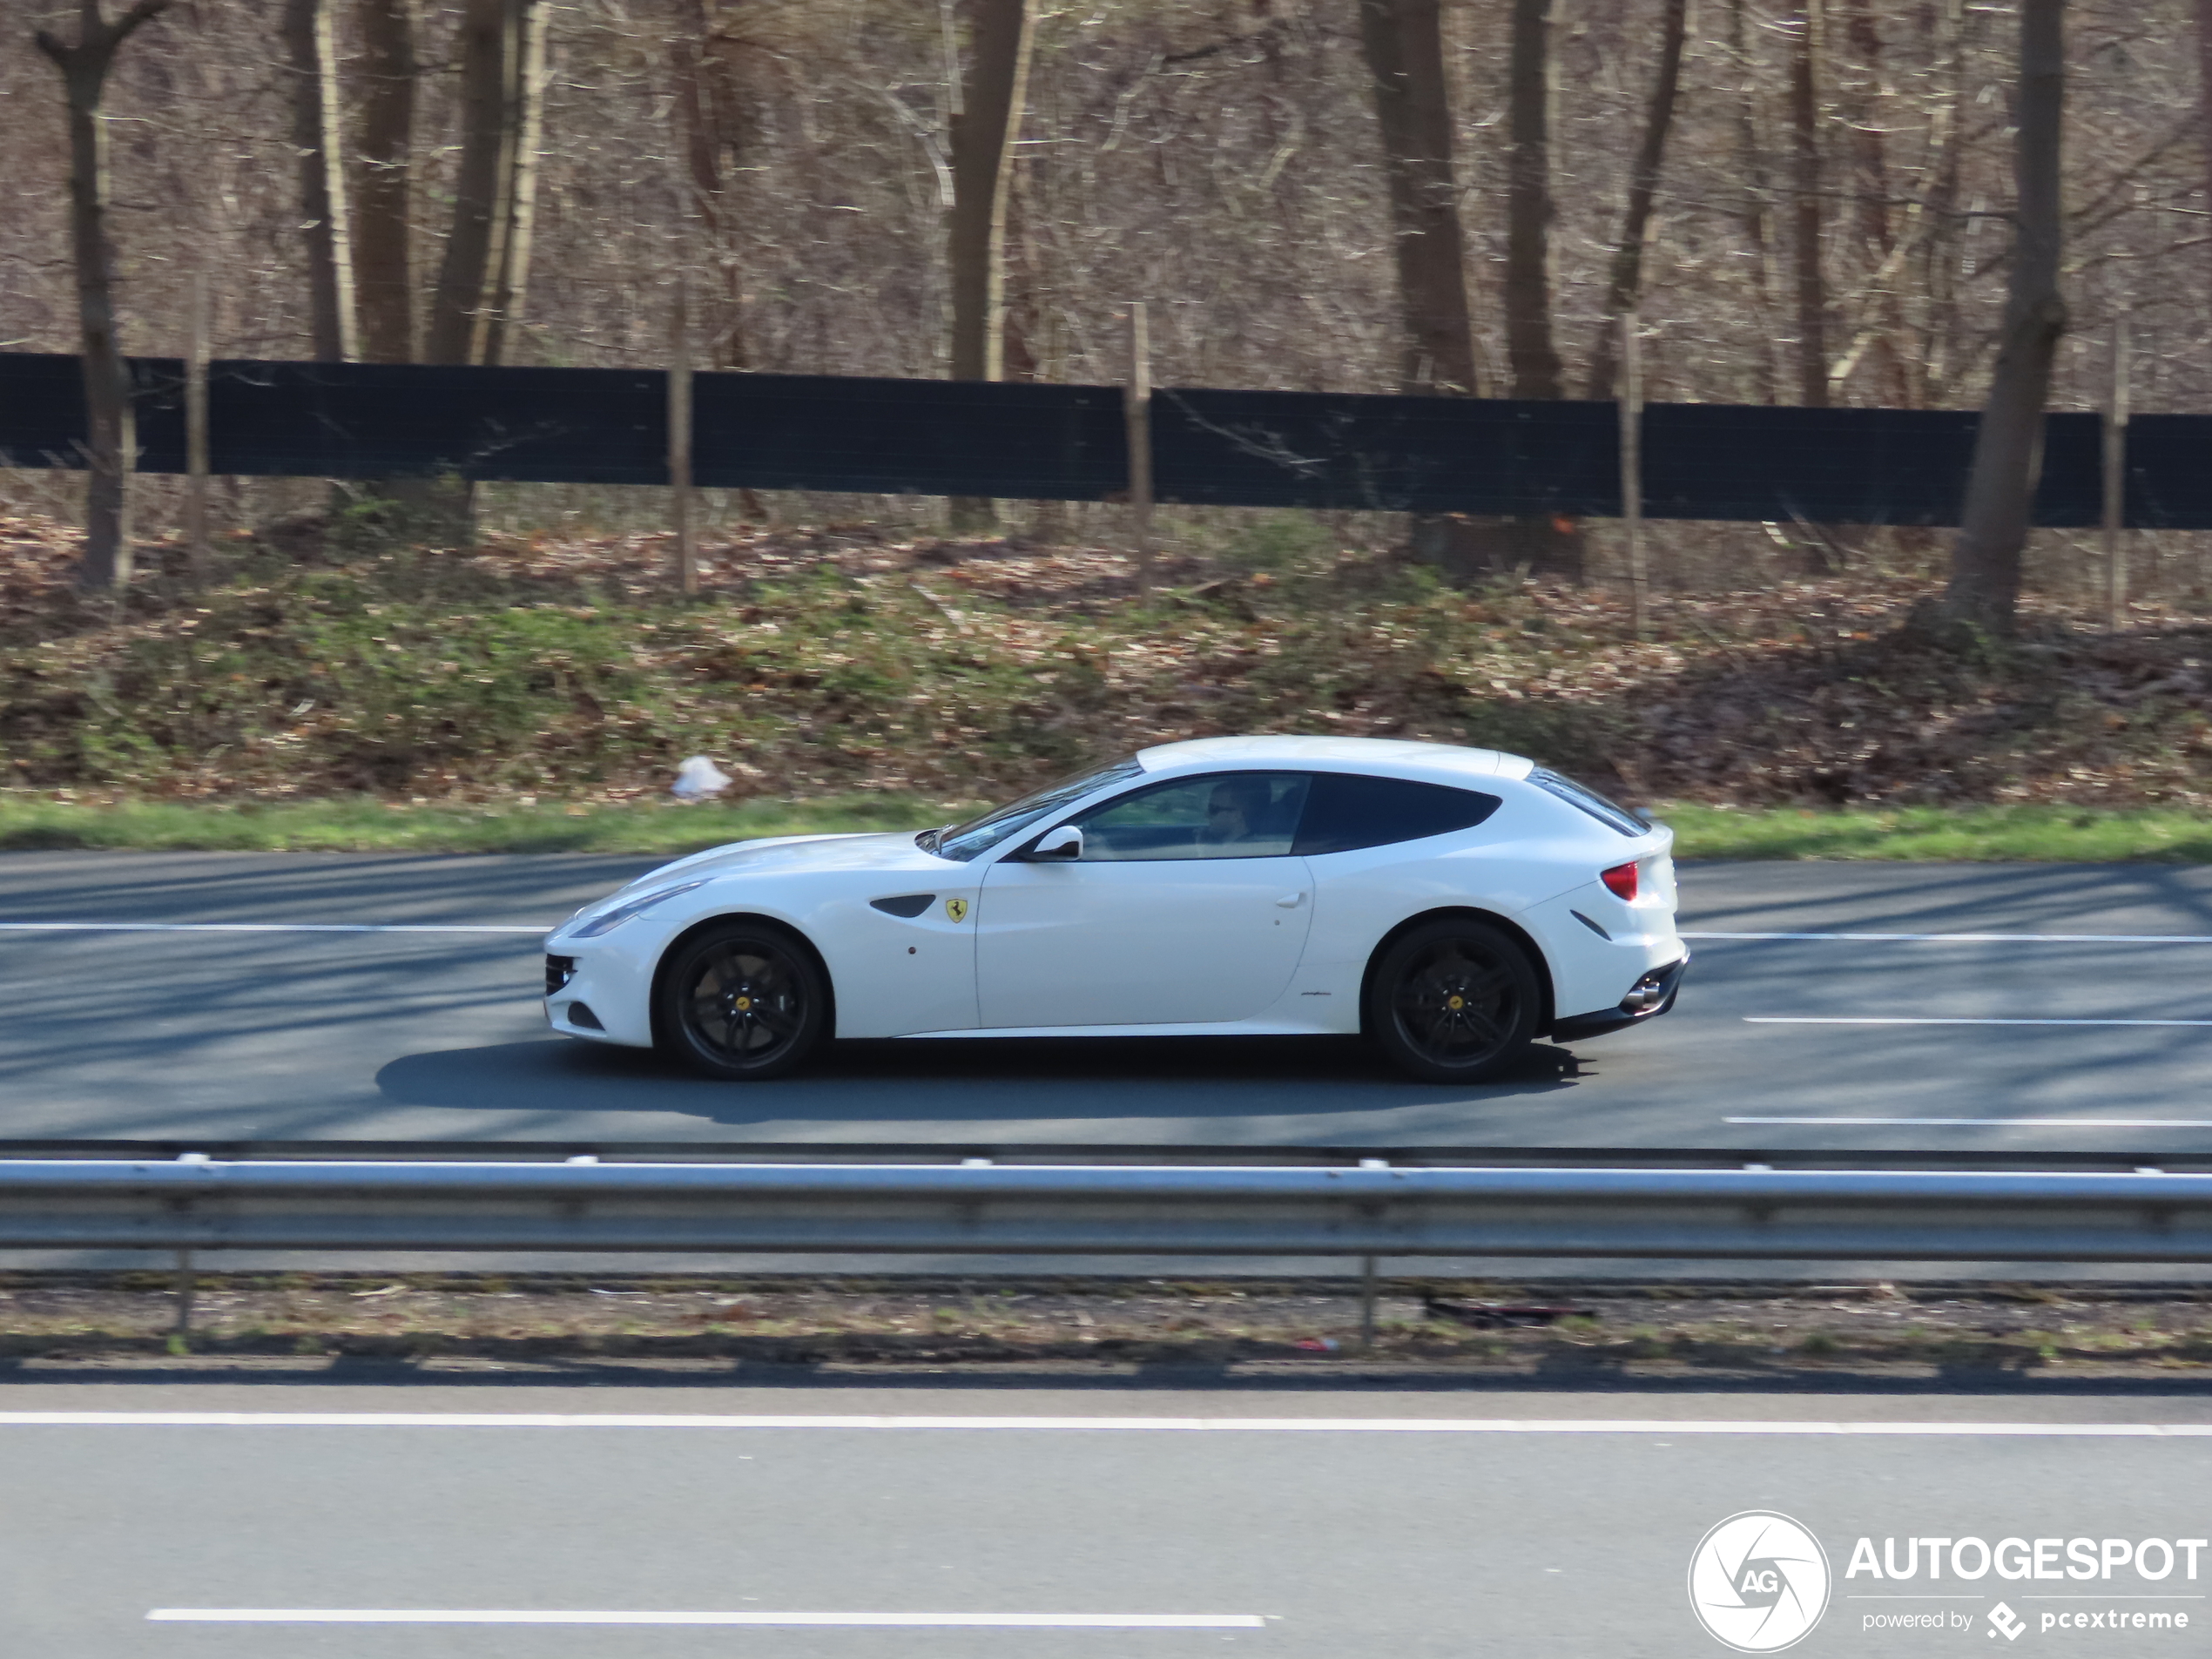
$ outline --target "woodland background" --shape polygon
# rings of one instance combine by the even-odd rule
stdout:
[[[488,352],[509,363],[613,364],[665,361],[678,271],[688,276],[702,366],[823,374],[944,375],[952,365],[948,246],[959,91],[978,47],[961,0],[505,0],[539,36],[531,125],[529,248]],[[1408,386],[1384,160],[1354,0],[1040,0],[1007,200],[1004,375],[1112,382],[1128,373],[1127,303],[1148,300],[1157,383],[1386,392]],[[2014,10],[1963,0],[1695,0],[1640,273],[1649,399],[1975,407],[1984,388],[2009,255]],[[129,353],[181,353],[192,271],[208,272],[216,355],[337,355],[318,333],[300,125],[303,98],[322,89],[358,276],[348,355],[453,360],[430,337],[462,148],[464,6],[394,0],[187,0],[124,45],[106,98],[122,341]],[[1461,0],[1442,6],[1442,42],[1480,395],[1610,395],[1606,290],[1638,145],[1644,139],[1670,0]],[[2131,311],[2138,409],[2208,408],[2212,280],[2200,19],[2187,0],[2076,0],[2067,21],[2066,337],[2053,407],[2102,402],[2113,314]],[[0,348],[70,352],[76,342],[57,77],[26,42],[71,6],[11,0],[1,5]],[[1534,292],[1507,253],[1533,224],[1546,241]],[[1511,118],[1516,93],[1549,118],[1541,150]],[[320,61],[300,50],[300,13],[328,30]],[[1549,48],[1535,63],[1513,47],[1534,16]]]
[[[124,44],[105,102],[120,345],[130,354],[184,353],[194,273],[205,273],[215,355],[624,366],[668,362],[679,290],[698,366],[798,373],[1120,381],[1130,371],[1130,306],[1148,305],[1156,384],[1605,397],[1622,246],[1633,241],[1649,400],[1977,408],[1986,392],[2012,259],[2018,7],[1944,0],[1443,0],[1432,65],[1449,114],[1450,193],[1474,347],[1463,385],[1428,352],[1399,274],[1390,159],[1363,23],[1414,0],[1035,0],[1033,51],[1006,161],[1000,325],[976,338],[975,271],[955,256],[991,0],[180,0]],[[2107,630],[2094,536],[2036,530],[2017,641],[1962,650],[1896,627],[1943,579],[1947,533],[1863,526],[1653,524],[1654,632],[1626,614],[1612,525],[1587,525],[1591,587],[1506,570],[1455,589],[1403,555],[1420,529],[1391,516],[1163,509],[1159,600],[1137,603],[1122,506],[1014,502],[948,536],[961,502],[709,494],[700,597],[670,591],[664,490],[482,486],[477,545],[442,554],[382,543],[317,480],[226,481],[222,581],[185,581],[172,480],[139,478],[142,580],[119,601],[71,590],[83,474],[0,471],[0,752],[19,791],[259,799],[367,792],[389,801],[633,800],[705,750],[759,794],[975,799],[1112,745],[1254,728],[1427,737],[1536,752],[1632,797],[1730,806],[2009,803],[2130,806],[2212,801],[2212,536],[2137,530],[2126,626]],[[2212,410],[2212,154],[2202,68],[2212,0],[2075,0],[2067,8],[2062,336],[2049,407],[2101,408],[2123,311],[2136,410]],[[72,352],[78,339],[59,78],[28,42],[81,14],[51,0],[0,0],[0,350]],[[505,208],[489,305],[443,301],[474,131],[491,120]],[[1640,239],[1632,208],[1673,27],[1680,77]],[[468,84],[483,28],[506,30],[506,80]],[[352,259],[338,261],[316,180],[345,199]]]

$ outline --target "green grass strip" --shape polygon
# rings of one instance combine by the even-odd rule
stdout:
[[[1861,860],[2076,862],[2138,861],[2212,862],[2212,820],[2188,811],[2171,809],[2099,811],[2019,805],[1826,811],[1768,809],[1739,811],[1679,804],[1662,808],[1658,815],[1676,829],[1677,857],[1711,860]]]
[[[142,802],[91,804],[0,796],[0,850],[88,849],[93,850],[319,851],[377,853],[597,853],[677,855],[738,840],[791,834],[914,828],[945,823],[957,810],[904,797],[865,795],[781,804],[640,802],[570,807],[563,803],[406,806],[360,798],[260,804]]]
[[[363,797],[263,804],[212,804],[145,801],[95,804],[0,793],[0,851],[63,849],[467,853],[600,853],[675,855],[736,840],[794,833],[907,829],[942,822],[968,809],[901,796],[871,793],[795,802],[680,805],[659,800],[572,807],[562,803],[407,806]],[[1828,811],[1786,809],[1733,810],[1675,803],[1657,813],[1677,832],[1676,855],[1684,859],[2212,862],[2212,820],[2182,810],[2091,811],[2040,806],[1982,806]]]

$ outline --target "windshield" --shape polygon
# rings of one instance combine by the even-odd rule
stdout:
[[[1142,765],[1133,756],[1103,767],[1096,767],[1031,793],[961,825],[930,833],[934,839],[921,841],[924,849],[948,859],[967,862],[1035,823],[1103,787],[1143,775]]]

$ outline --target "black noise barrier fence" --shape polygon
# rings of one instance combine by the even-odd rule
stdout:
[[[1150,420],[1155,500],[1190,504],[1607,517],[1620,514],[1619,415],[1615,404],[1166,388],[1153,395]],[[209,373],[210,471],[219,474],[371,479],[449,472],[473,479],[646,485],[669,482],[666,375],[656,369],[496,368],[216,361]],[[693,480],[700,487],[1108,501],[1128,489],[1128,445],[1120,388],[702,372],[693,376]],[[1974,412],[1653,403],[1643,412],[1643,516],[1658,518],[1919,525],[1956,524],[1979,417]],[[2212,415],[2143,415],[2127,428],[2125,523],[2143,528],[2212,529]],[[0,353],[0,465],[81,468],[85,414],[74,356]],[[2050,414],[2033,518],[2043,526],[2087,527],[2101,522],[2101,418],[2092,413]],[[140,471],[185,471],[184,364],[178,359],[132,358]]]

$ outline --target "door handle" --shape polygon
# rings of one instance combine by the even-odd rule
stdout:
[[[1278,907],[1289,909],[1293,909],[1302,903],[1306,895],[1302,892],[1295,892],[1278,898],[1275,902]]]

